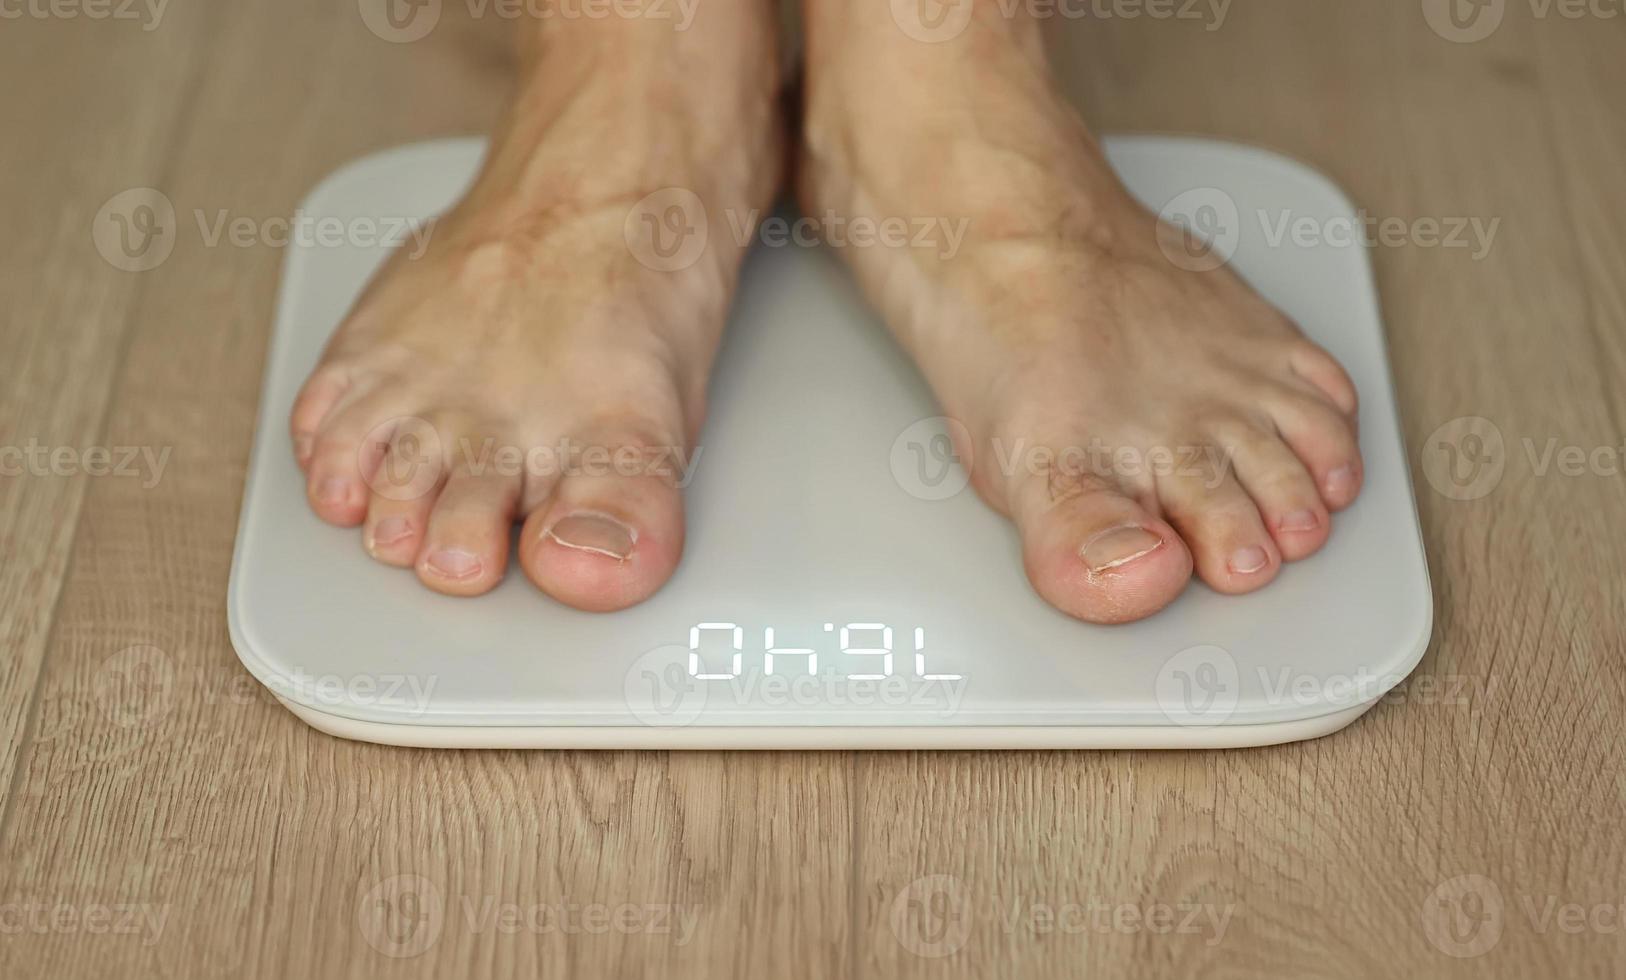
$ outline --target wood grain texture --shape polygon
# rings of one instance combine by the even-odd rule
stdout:
[[[1146,976],[1617,976],[1626,970],[1621,719],[1626,713],[1626,476],[1541,468],[1545,446],[1619,447],[1626,432],[1626,315],[1622,91],[1626,23],[1511,2],[1501,28],[1478,43],[1451,43],[1428,28],[1419,3],[1237,2],[1210,19],[1095,17],[1057,23],[1056,52],[1064,82],[1099,130],[1203,132],[1268,145],[1328,172],[1376,217],[1499,222],[1487,252],[1410,243],[1373,251],[1436,593],[1436,641],[1413,680],[1348,731],[1311,743],[1232,753],[450,753],[347,744],[310,732],[261,694],[233,658],[223,617],[226,579],[280,256],[274,248],[209,247],[192,215],[284,216],[323,173],[366,151],[427,136],[481,132],[498,114],[511,72],[504,22],[448,2],[437,30],[414,44],[387,44],[367,32],[350,1],[170,5],[158,27],[64,19],[0,23],[4,244],[0,246],[0,443],[171,447],[163,479],[0,477],[0,793],[0,976]],[[173,254],[159,269],[132,275],[105,263],[90,238],[95,211],[117,190],[156,186],[184,218]],[[1467,416],[1486,418],[1504,438],[1501,479],[1474,500],[1424,474],[1442,424]],[[1500,913],[1478,932],[1461,931],[1441,898]]]

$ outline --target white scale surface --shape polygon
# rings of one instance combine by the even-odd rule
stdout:
[[[383,255],[383,248],[289,247],[229,590],[230,633],[244,665],[305,721],[334,735],[396,744],[465,747],[740,748],[1078,748],[1246,746],[1315,737],[1347,725],[1415,667],[1431,634],[1432,601],[1367,255],[1359,244],[1272,245],[1266,232],[1284,217],[1353,218],[1353,207],[1329,181],[1299,164],[1256,149],[1202,140],[1136,136],[1108,141],[1109,156],[1133,191],[1156,211],[1169,203],[1235,246],[1232,265],[1345,364],[1361,390],[1365,489],[1318,556],[1286,567],[1272,585],[1247,597],[1223,597],[1194,582],[1169,609],[1142,623],[1102,628],[1072,620],[1041,602],[1024,579],[1015,532],[967,489],[935,501],[964,478],[942,467],[927,419],[938,414],[925,384],[860,298],[836,257],[821,248],[760,246],[749,261],[717,370],[699,465],[687,492],[688,548],[674,579],[647,603],[612,615],[577,612],[541,594],[514,568],[496,591],[474,600],[442,597],[363,553],[358,531],[329,528],[309,511],[285,430],[291,402],[328,336]],[[351,219],[435,214],[455,200],[477,169],[482,143],[460,139],[408,146],[350,164],[321,184],[302,206],[306,214]],[[816,675],[804,653],[763,657],[766,627],[779,647],[815,650]],[[924,638],[924,679],[915,653]]]

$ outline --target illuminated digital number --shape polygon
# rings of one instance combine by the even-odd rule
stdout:
[[[851,674],[848,679],[857,680],[883,680],[892,675],[893,663],[893,629],[883,624],[861,623],[849,623],[841,627],[839,637],[842,652],[852,656],[877,656],[881,658],[882,673],[876,674]],[[851,646],[851,632],[860,630],[880,630],[882,634],[882,644],[880,648]]]
[[[743,674],[743,629],[736,623],[702,623],[690,628],[688,667],[689,676],[703,680],[734,680]],[[852,673],[846,676],[849,680],[878,681],[894,676],[894,632],[892,627],[879,623],[846,623],[839,628],[839,643],[842,654],[853,657],[878,658],[879,672]],[[770,676],[775,675],[776,657],[803,657],[805,673],[814,677],[818,671],[818,654],[814,648],[777,646],[774,627],[765,627],[763,634],[763,674]],[[730,669],[727,673],[702,672],[701,640],[706,631],[726,632],[729,636],[731,652]],[[925,629],[917,626],[914,630],[914,673],[919,679],[931,681],[961,681],[965,676],[957,673],[929,673],[926,664]],[[879,631],[880,646],[854,645],[854,634]],[[824,623],[824,632],[837,633],[835,623]],[[877,666],[872,659],[865,666]]]
[[[810,675],[817,675],[817,655],[815,650],[811,648],[779,648],[775,646],[775,636],[773,627],[767,627],[764,631],[764,675],[774,675],[774,656],[779,655],[783,656],[800,655],[806,655],[806,673]]]
[[[915,656],[915,671],[920,678],[926,680],[963,680],[963,674],[928,674],[926,668],[926,660],[924,651],[925,643],[925,628],[917,627],[914,632]]]
[[[691,628],[690,633],[689,674],[695,678],[705,680],[731,680],[738,677],[742,673],[743,651],[743,629],[737,625],[732,623],[702,623]],[[700,648],[702,631],[708,630],[731,631],[732,643],[732,672],[724,674],[708,673],[700,673]]]

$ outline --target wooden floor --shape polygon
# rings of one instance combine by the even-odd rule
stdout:
[[[1348,730],[1316,742],[1232,753],[735,754],[435,752],[344,743],[312,732],[261,694],[233,658],[224,617],[226,579],[281,255],[275,247],[209,247],[186,221],[166,264],[134,274],[101,259],[91,233],[98,208],[128,187],[161,188],[182,214],[285,215],[321,175],[356,155],[418,137],[483,131],[498,113],[512,70],[504,21],[449,1],[439,27],[418,43],[386,44],[367,31],[352,0],[173,2],[153,31],[134,20],[26,16],[0,25],[0,445],[169,449],[162,478],[23,473],[0,481],[0,977],[687,976],[1509,977],[1626,975],[1626,532],[1626,385],[1625,21],[1512,0],[1500,29],[1476,44],[1447,41],[1424,20],[1432,1],[1242,0],[1215,19],[1096,18],[1057,24],[1066,82],[1098,129],[1209,133],[1269,145],[1331,173],[1376,217],[1499,220],[1488,254],[1411,242],[1374,251],[1438,606],[1434,644],[1410,684]],[[1489,419],[1504,437],[1501,482],[1488,489],[1425,479],[1436,428],[1462,416]],[[1605,451],[1574,476],[1541,462],[1548,442]]]

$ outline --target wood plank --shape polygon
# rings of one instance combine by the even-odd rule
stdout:
[[[0,814],[6,809],[20,744],[24,742],[46,643],[89,479],[126,479],[145,484],[162,473],[136,466],[127,475],[92,476],[111,463],[86,450],[111,447],[102,438],[110,391],[140,278],[100,257],[94,236],[102,204],[120,192],[157,181],[169,156],[168,144],[185,117],[184,90],[195,61],[197,38],[185,25],[145,34],[138,23],[8,19],[0,36],[0,113],[0,172],[8,176],[0,195],[0,316],[0,587]]]
[[[91,486],[39,693],[38,723],[22,760],[10,831],[0,843],[0,905],[25,909],[65,907],[76,917],[119,906],[151,913],[136,932],[92,933],[88,923],[0,938],[0,976],[720,975],[829,976],[847,960],[851,761],[844,755],[428,752],[350,744],[313,733],[261,694],[234,661],[224,619],[226,580],[280,255],[268,248],[208,247],[191,222],[194,213],[284,216],[325,171],[363,152],[420,137],[484,130],[499,110],[511,67],[504,22],[447,4],[441,26],[416,44],[388,45],[365,32],[352,3],[261,3],[174,7],[166,24],[177,36],[199,17],[192,49],[203,61],[161,185],[183,219],[172,258],[145,276],[109,412],[108,439],[177,447],[164,481],[148,492],[112,480]],[[48,79],[71,72],[66,62],[39,72]],[[513,911],[517,932],[492,918]]]

